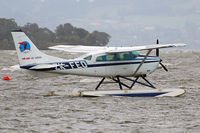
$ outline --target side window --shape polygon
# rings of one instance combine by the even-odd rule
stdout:
[[[96,61],[101,62],[99,61],[103,61],[103,56],[98,56],[96,59]]]
[[[117,53],[117,59],[119,60],[123,60],[123,53]]]
[[[91,60],[92,56],[93,55],[91,55],[84,58],[86,60]]]
[[[107,55],[106,56],[106,61],[115,61],[115,54],[109,54]]]
[[[117,59],[120,60],[127,60],[131,59],[131,55],[130,52],[120,52],[122,53],[117,53]]]

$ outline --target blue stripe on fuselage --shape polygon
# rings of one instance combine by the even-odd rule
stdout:
[[[135,64],[139,64],[142,62],[140,61],[136,62],[125,62],[113,63],[115,62],[111,63],[107,63],[97,64],[88,64],[88,67],[97,67],[106,66],[110,66],[123,65]],[[149,63],[158,62],[160,61],[146,61],[143,63]]]

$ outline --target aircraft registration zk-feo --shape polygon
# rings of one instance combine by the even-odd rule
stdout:
[[[64,45],[60,45],[49,47],[50,49],[61,50],[69,52],[87,53],[86,55],[73,59],[68,60],[60,58],[47,55],[41,52],[28,37],[22,30],[13,30],[11,33],[13,38],[16,49],[18,56],[20,68],[25,69],[32,71],[41,71],[49,73],[68,74],[84,76],[101,77],[102,79],[98,84],[95,89],[91,91],[86,90],[82,91],[80,90],[77,95],[82,96],[117,96],[140,97],[151,97],[174,96],[178,96],[184,93],[185,91],[181,89],[158,89],[146,79],[146,76],[154,72],[158,68],[159,64],[167,71],[168,71],[166,67],[161,63],[162,61],[159,57],[159,49],[163,48],[178,47],[182,47],[186,45],[181,43],[177,44],[159,44],[157,39],[157,44],[153,45],[140,46],[126,47],[118,47],[96,46],[80,46]],[[119,84],[120,89],[116,90],[97,90],[104,81],[106,77]],[[135,83],[136,83],[149,87],[153,89],[132,89]],[[131,86],[121,81],[123,80],[121,79],[131,81]],[[156,56],[150,56],[151,51],[156,49]],[[147,51],[146,54],[140,54],[139,51]],[[144,82],[138,81],[138,79],[143,79]],[[122,88],[125,87],[126,89]]]

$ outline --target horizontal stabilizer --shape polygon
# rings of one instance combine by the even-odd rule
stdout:
[[[42,64],[34,66],[28,69],[33,70],[47,69],[53,68],[59,65],[51,64],[53,65],[49,64]]]

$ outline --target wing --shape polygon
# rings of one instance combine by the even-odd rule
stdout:
[[[187,45],[182,43],[178,43],[176,44],[161,44],[151,45],[141,46],[127,47],[118,47],[112,50],[107,51],[107,53],[124,52],[133,51],[135,51],[147,50],[156,49],[166,48],[175,47],[183,47]]]
[[[114,53],[118,52],[135,51],[145,50],[156,49],[164,48],[177,47],[182,47],[187,45],[182,43],[178,43],[176,44],[167,44],[151,45],[141,46],[125,47],[114,47],[98,46],[83,46],[77,45],[79,46],[75,45],[60,45],[49,47],[49,49],[60,50],[70,52],[86,53],[97,52]]]
[[[75,52],[80,53],[88,53],[96,51],[105,50],[110,47],[93,46],[89,46],[77,45],[55,45],[57,46],[47,47],[50,49],[65,51],[69,52],[73,52],[77,53]]]

